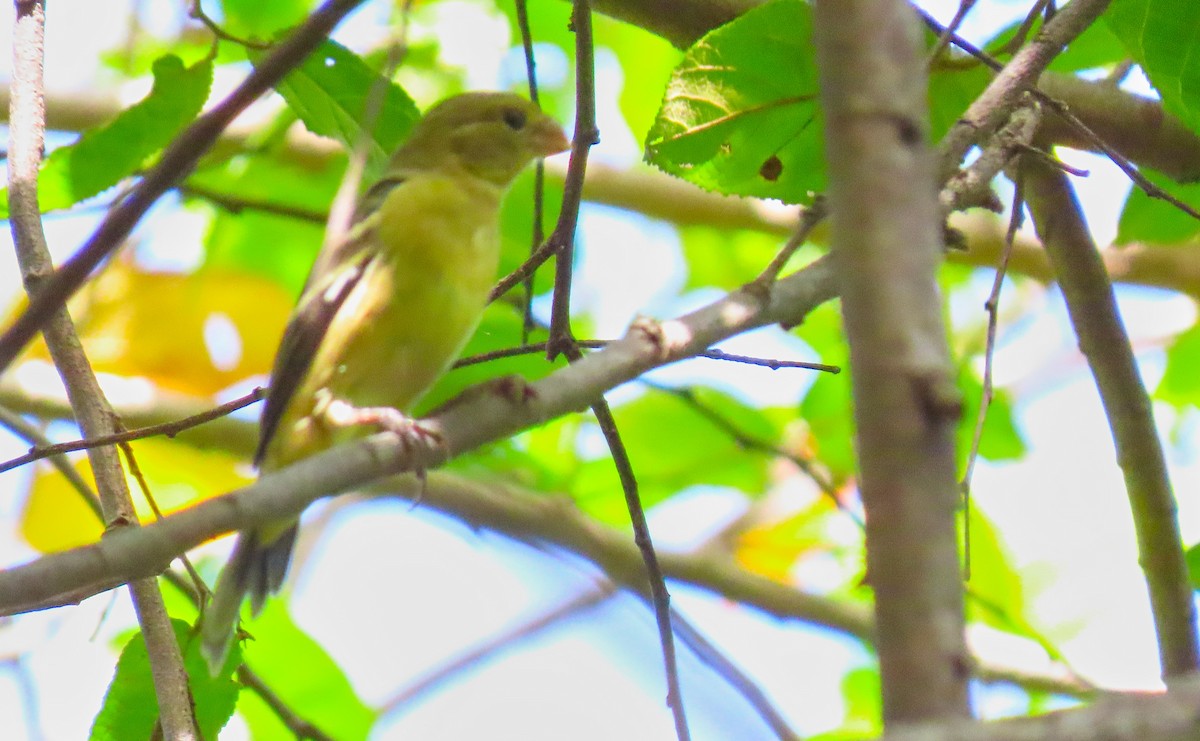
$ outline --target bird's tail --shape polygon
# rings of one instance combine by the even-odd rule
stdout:
[[[212,599],[204,612],[201,633],[201,650],[213,675],[217,674],[225,662],[233,637],[243,598],[249,595],[253,614],[258,614],[268,595],[279,590],[286,575],[296,537],[297,527],[293,524],[269,539],[259,530],[242,532],[238,537],[232,556],[220,574]]]

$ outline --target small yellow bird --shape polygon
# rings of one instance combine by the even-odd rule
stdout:
[[[468,93],[448,98],[428,111],[393,156],[384,176],[360,198],[352,225],[343,239],[325,247],[317,258],[278,350],[263,413],[255,462],[263,472],[272,471],[344,441],[373,432],[384,421],[410,409],[454,361],[477,326],[497,270],[499,254],[499,208],[514,178],[534,159],[565,151],[570,145],[559,124],[525,100],[509,93]],[[224,664],[243,597],[249,595],[254,614],[284,580],[296,534],[296,520],[241,533],[204,615],[202,649],[214,673]]]

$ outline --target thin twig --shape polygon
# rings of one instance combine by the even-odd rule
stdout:
[[[936,44],[928,56],[929,64],[935,63],[949,45],[951,35],[956,34],[970,11],[975,5],[977,0],[960,0],[959,5],[945,31],[939,34]]]
[[[456,675],[477,665],[483,660],[511,647],[516,643],[530,639],[553,627],[564,620],[588,611],[609,599],[616,591],[616,585],[609,581],[600,581],[557,605],[537,615],[495,635],[469,648],[401,689],[385,701],[379,709],[381,717],[403,711],[409,703],[445,683]]]
[[[779,457],[789,461],[811,479],[836,508],[846,515],[862,529],[864,524],[860,516],[843,503],[837,486],[818,466],[816,462],[798,453],[786,449],[748,433],[727,417],[698,398],[693,389],[667,386],[642,379],[641,384],[679,400],[726,434],[739,447]]]
[[[185,181],[175,188],[182,196],[199,198],[209,202],[220,208],[233,214],[238,214],[246,210],[257,211],[273,215],[324,225],[328,218],[329,210],[318,210],[260,199],[225,194],[202,186],[198,186]]]
[[[46,454],[51,464],[67,481],[72,488],[76,490],[87,507],[96,515],[98,523],[103,524],[104,518],[97,494],[72,464],[64,453]],[[54,445],[40,430],[6,407],[0,406],[0,424],[11,432],[36,447],[45,449]]]
[[[1037,79],[1055,57],[1075,38],[1099,18],[1112,0],[1075,0],[1042,27],[1035,39],[1020,49],[1008,65],[1001,65],[991,83],[971,104],[958,121],[944,136],[939,146],[940,168],[939,181],[944,182],[958,167],[971,147],[998,129],[1018,103],[1022,93],[1036,90]],[[960,38],[919,8],[915,8],[926,23],[939,34],[945,34],[961,47]]]
[[[638,483],[615,421],[607,402],[602,399],[592,405],[592,410],[609,449],[620,480],[631,519],[635,542],[646,568],[651,602],[657,623],[667,682],[667,703],[672,712],[678,741],[688,741],[690,734],[684,709],[671,622],[670,597],[653,543],[638,492]]]
[[[239,37],[226,31],[202,10],[201,0],[191,0],[189,4],[188,15],[202,24],[218,39],[232,42],[253,49],[269,49],[271,45],[267,43],[255,41]]]
[[[521,36],[530,98],[535,105],[539,105],[539,94],[536,76],[536,62],[526,0],[515,0],[517,21]],[[544,240],[544,213],[545,169],[543,161],[539,159],[535,164],[530,256],[535,253]],[[521,342],[527,344],[534,325],[532,306],[534,286],[534,273],[531,272],[524,280],[523,315]]]
[[[761,273],[751,282],[763,288],[767,287],[775,281],[791,257],[809,238],[814,230],[828,216],[828,206],[826,198],[822,194],[818,194],[813,199],[812,203],[801,210],[797,226],[788,239],[784,246]]]
[[[1048,95],[1034,86],[1021,82],[1013,89],[1011,99],[1005,97],[1002,101],[1003,105],[1014,105],[1018,94],[1024,90],[1060,117],[1098,151],[1106,156],[1140,189],[1149,197],[1165,201],[1184,213],[1200,221],[1200,212],[1151,181],[1128,159],[1099,136],[1061,101]],[[948,168],[955,167],[970,146],[979,137],[971,137],[968,128],[960,127],[947,135],[942,144],[943,174],[947,174]],[[1004,75],[1012,64],[1007,67],[982,50],[956,35],[950,34],[954,44],[982,62],[994,71]],[[941,30],[940,23],[918,8],[919,12],[927,25],[936,30]],[[1077,0],[1066,7],[1071,10],[1084,4],[1084,0]],[[1100,5],[1105,5],[1111,0],[1093,0]],[[951,140],[951,133],[966,132]],[[988,101],[999,109],[1001,101]],[[1081,8],[1080,12],[1094,12],[1095,9]],[[1055,17],[1060,18],[1067,14],[1065,9]],[[951,160],[951,156],[957,153],[957,159]],[[983,100],[983,95],[976,102]]]
[[[592,33],[590,0],[573,0],[572,29],[575,34],[576,70],[576,116],[571,153],[565,182],[562,208],[555,228],[547,244],[552,245],[556,256],[555,275],[547,356],[552,360],[560,354],[568,351],[574,339],[570,326],[570,301],[575,237],[582,198],[585,173],[590,148],[600,140],[596,122],[594,52]]]
[[[238,680],[243,684],[253,690],[261,698],[293,735],[297,741],[335,741],[334,737],[327,734],[310,722],[300,716],[281,698],[256,674],[243,665],[237,671]]]
[[[0,464],[0,473],[5,472],[44,458],[70,452],[123,443],[160,435],[172,438],[180,432],[226,416],[260,400],[265,396],[265,389],[258,387],[248,394],[204,412],[182,419],[130,430],[124,430],[94,438],[87,438],[61,443],[37,445],[26,454]]]
[[[728,353],[720,349],[710,348],[694,357],[733,362],[776,370],[788,368],[814,370],[836,374],[841,372],[840,367],[834,365],[804,361],[796,361]],[[500,349],[462,358],[455,362],[452,367],[458,368],[485,363],[500,359],[545,352],[547,345],[546,341],[513,347]],[[584,349],[601,349],[613,341],[607,340],[574,340],[577,347]],[[0,472],[6,469],[0,468]]]
[[[781,741],[800,741],[800,737],[791,727],[760,686],[725,655],[701,632],[676,610],[672,610],[672,622],[679,637],[697,656],[741,695],[759,715]]]
[[[157,502],[133,451],[132,446],[128,441],[122,441],[116,445],[123,455],[128,472],[136,481],[143,496],[157,520],[161,520],[165,516]],[[197,594],[206,593],[207,586],[191,562],[186,553],[181,553],[179,559],[192,582],[192,586]]]
[[[1005,244],[994,278],[992,287],[984,306],[988,318],[987,325],[982,386],[975,426],[963,476],[960,485],[963,500],[964,554],[964,579],[969,580],[971,576],[971,487],[975,465],[978,459],[987,414],[994,397],[994,373],[993,369],[997,334],[999,303],[1004,280],[1015,237],[1020,225],[1024,204],[1021,185],[1018,181],[1014,192],[1009,223],[1006,233]]]

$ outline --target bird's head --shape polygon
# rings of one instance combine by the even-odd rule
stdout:
[[[444,166],[450,164],[502,187],[509,185],[519,172],[533,160],[564,151],[571,146],[560,125],[530,102],[514,94],[501,92],[472,92],[451,97],[433,106],[417,124],[395,158],[397,164],[425,166]]]

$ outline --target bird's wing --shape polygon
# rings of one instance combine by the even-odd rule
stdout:
[[[375,254],[370,250],[361,250],[360,254],[321,280],[321,276],[313,275],[310,282],[284,332],[271,375],[270,385],[260,421],[260,436],[254,459],[255,466],[261,464],[269,444],[291,400],[307,374],[318,349],[338,311],[366,271]]]
[[[339,309],[366,272],[376,252],[365,248],[373,239],[374,221],[379,207],[393,189],[407,180],[402,175],[379,180],[362,196],[356,209],[353,225],[344,239],[317,256],[297,306],[286,328],[277,353],[271,375],[270,385],[260,421],[260,436],[253,463],[260,465],[282,418],[296,391],[303,381]]]

